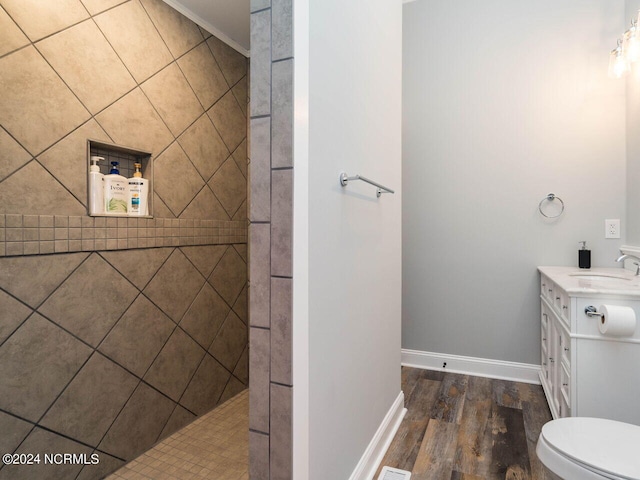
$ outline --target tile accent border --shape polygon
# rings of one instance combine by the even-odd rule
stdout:
[[[224,221],[189,219],[102,217],[51,215],[0,214],[0,257],[59,253],[82,252],[144,248],[247,243],[247,233],[248,229],[246,221]]]
[[[293,146],[293,76],[294,70],[292,0],[251,0],[250,116],[249,211],[249,261],[250,373],[250,475],[253,480],[272,480],[293,478],[293,436],[292,424],[293,402],[292,347],[293,313],[292,309],[293,273],[293,177],[294,169]]]

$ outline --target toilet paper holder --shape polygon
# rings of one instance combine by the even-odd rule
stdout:
[[[584,311],[587,316],[590,317],[603,317],[604,315],[603,313],[597,312],[597,311],[596,307],[592,306],[587,306]]]

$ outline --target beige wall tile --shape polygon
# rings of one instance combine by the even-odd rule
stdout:
[[[112,142],[95,120],[91,119],[86,123],[39,156],[38,159],[47,170],[56,177],[56,179],[72,192],[81,203],[86,206],[87,200],[87,138],[107,142]]]
[[[106,432],[138,384],[138,379],[122,368],[101,355],[94,354],[53,405],[42,420],[40,424],[53,430],[89,444],[95,447]]]
[[[181,403],[195,413],[201,415],[212,409],[218,402],[223,392],[230,375],[212,356],[206,355],[181,399]]]
[[[205,180],[209,180],[212,175],[222,164],[229,155],[229,151],[214,127],[208,115],[202,115],[199,119],[184,132],[178,139],[178,141],[191,161],[198,170]]]
[[[96,119],[115,143],[149,152],[156,156],[173,141],[173,136],[140,89],[136,89],[96,116]]]
[[[142,0],[142,5],[148,13],[174,57],[178,58],[199,43],[203,41],[203,37],[197,25],[173,8],[161,0]]]
[[[247,67],[247,58],[217,38],[213,36],[206,40],[223,73],[228,84],[231,86],[235,85],[240,79],[246,75]]]
[[[0,183],[0,213],[10,213],[21,212],[33,214],[51,215],[62,212],[74,215],[82,215],[86,214],[86,208],[58,182],[37,161],[33,161]]]
[[[162,154],[156,158],[154,168],[154,175],[155,191],[163,200],[168,207],[173,211],[175,215],[179,215],[185,208],[196,196],[205,184],[203,180],[178,143],[174,143]]]
[[[43,55],[65,82],[91,112],[95,114],[136,86],[135,82],[125,67],[94,22],[90,20],[81,23],[37,43],[36,47]]]
[[[141,382],[138,387],[123,409],[99,446],[102,451],[106,451],[126,460],[131,460],[155,442],[175,407],[175,403],[145,384]],[[136,425],[135,430],[130,427]]]
[[[242,112],[236,99],[230,90],[215,104],[207,112],[229,150],[233,152],[246,136],[246,118]]]
[[[235,367],[239,359],[247,344],[248,336],[247,327],[235,313],[231,311],[228,316],[218,334],[209,349],[209,353],[228,370],[232,371]]]
[[[15,452],[21,454],[27,454],[33,452],[41,452],[41,463],[32,465],[34,468],[26,472],[18,465],[10,465],[15,469],[7,468],[3,469],[2,476],[14,480],[26,480],[36,478],[75,478],[82,467],[81,465],[66,464],[62,463],[58,465],[51,463],[42,461],[43,454],[51,454],[61,452],[66,452],[77,455],[85,455],[90,459],[91,448],[51,432],[39,428],[35,428]]]
[[[202,189],[194,199],[180,215],[180,218],[184,218],[224,220],[230,220],[225,210],[212,192],[210,188],[207,186]]]
[[[227,317],[230,310],[228,305],[223,300],[208,283],[206,283],[181,321],[180,326],[205,349],[209,348],[217,333]]]
[[[220,69],[216,63],[207,45],[203,43],[188,53],[178,60],[179,65],[203,106],[206,110],[225,93],[229,88]]]
[[[32,41],[35,41],[44,37],[52,34],[89,17],[89,15],[79,0],[61,0],[51,1],[29,0],[3,0],[2,5]]]
[[[248,171],[248,161],[247,142],[247,138],[241,142],[241,143],[236,149],[233,153],[233,159],[245,178],[247,177]]]
[[[195,268],[180,251],[176,249],[171,256],[147,286],[143,293],[168,315],[175,323],[179,322],[205,283],[204,279]]]
[[[209,278],[209,282],[220,295],[231,305],[234,303],[247,281],[247,265],[233,248],[229,248],[225,253]]]
[[[172,335],[164,346],[144,377],[145,381],[177,402],[184,392],[190,380],[198,368],[205,354],[204,350],[180,328],[176,328]]]
[[[245,76],[233,86],[232,91],[238,102],[245,116],[247,115],[248,105],[248,78]]]
[[[0,59],[0,97],[0,123],[9,132],[32,154],[36,155],[89,118],[89,114],[72,93],[33,47],[27,47]]]
[[[4,432],[0,439],[0,448],[5,452],[13,452],[20,444],[32,429],[33,425],[10,415],[0,412],[0,431]]]
[[[91,353],[91,349],[38,314],[33,314],[0,348],[0,382],[3,386],[3,393],[0,397],[0,407],[4,410],[36,422],[80,368]]]
[[[96,22],[136,80],[142,82],[167,65],[173,60],[171,55],[146,12],[142,7],[138,0],[132,0],[95,17]]]
[[[2,147],[0,150],[0,182],[8,175],[12,173],[26,163],[31,159],[31,155],[25,150],[4,130],[0,128],[0,144]]]
[[[98,255],[94,253],[50,296],[38,310],[50,319],[94,347],[98,345],[135,298],[139,291]],[[109,288],[101,288],[106,284]],[[75,308],[68,308],[71,304]]]
[[[29,43],[28,38],[24,35],[13,21],[7,14],[5,10],[0,7],[0,56],[17,49]]]
[[[230,157],[215,174],[209,182],[209,185],[231,218],[242,204],[246,197],[246,179],[242,174],[232,157]]]
[[[2,321],[0,324],[0,343],[4,341],[14,330],[23,321],[32,313],[32,310],[0,290],[0,311],[3,312]]]
[[[175,328],[175,324],[143,295],[140,294],[99,346],[99,351],[108,357],[129,370],[139,377],[143,376]]]
[[[153,105],[174,135],[178,136],[203,113],[203,109],[178,66],[173,63],[143,83],[141,87]]]

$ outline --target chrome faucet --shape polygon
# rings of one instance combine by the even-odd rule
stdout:
[[[624,254],[617,258],[616,262],[622,262],[627,259],[635,259],[636,261],[632,263],[637,267],[635,275],[640,277],[640,259],[636,256],[628,254]]]

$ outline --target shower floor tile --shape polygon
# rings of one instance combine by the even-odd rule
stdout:
[[[245,390],[239,394],[162,441],[136,459],[130,462],[109,476],[107,480],[125,479],[130,480],[180,480],[203,479],[230,480],[249,480],[248,470],[249,390]]]

